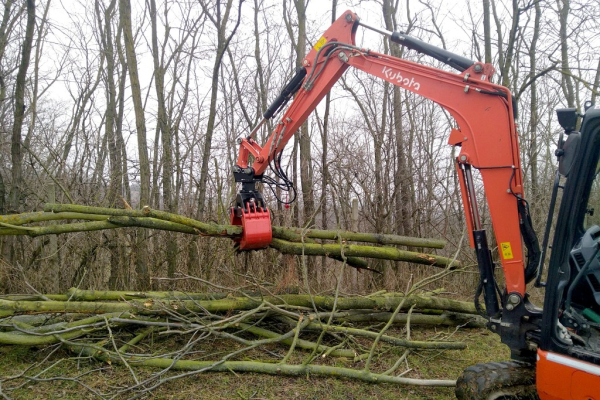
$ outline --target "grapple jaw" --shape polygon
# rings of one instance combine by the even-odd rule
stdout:
[[[245,203],[245,207],[231,207],[231,224],[243,226],[242,237],[234,239],[239,245],[239,250],[245,250],[260,249],[268,247],[271,242],[272,238],[271,218],[270,211],[265,207],[257,207],[254,202]]]
[[[235,202],[235,206],[231,208],[231,224],[242,226],[243,232],[241,237],[233,240],[239,244],[239,250],[248,250],[265,248],[269,246],[272,238],[271,217],[270,213],[266,206],[262,194],[256,189],[256,184],[262,180],[262,176],[256,176],[253,169],[250,167],[243,168],[237,165],[233,169],[233,174],[236,182],[241,183],[242,188],[237,194]]]

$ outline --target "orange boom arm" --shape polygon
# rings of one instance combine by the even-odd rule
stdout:
[[[476,189],[471,172],[472,168],[480,170],[503,268],[505,272],[507,293],[524,297],[526,281],[531,279],[532,264],[538,264],[535,259],[525,268],[522,234],[522,222],[528,219],[526,204],[523,199],[522,174],[511,93],[507,88],[491,83],[490,78],[495,71],[491,65],[471,61],[402,34],[382,31],[362,24],[354,13],[346,11],[324,34],[303,61],[303,67],[265,114],[265,120],[271,117],[294,94],[296,95],[262,148],[252,137],[262,123],[247,137],[239,140],[240,150],[234,174],[243,187],[231,215],[249,215],[256,204],[263,213],[266,207],[254,184],[262,180],[267,167],[273,162],[278,167],[278,159],[286,144],[347,68],[351,66],[436,102],[451,114],[457,123],[449,134],[449,145],[462,147],[456,161],[471,245],[476,248],[482,276],[491,277],[484,291],[488,315],[493,316],[498,312],[491,257],[480,221],[476,197]],[[361,25],[391,36],[391,40],[434,57],[460,70],[458,74],[359,48],[355,44],[355,30]],[[264,229],[270,229],[270,217],[263,214]],[[269,243],[262,242],[259,246],[246,248],[263,247]],[[254,160],[253,165],[248,164],[250,155]]]

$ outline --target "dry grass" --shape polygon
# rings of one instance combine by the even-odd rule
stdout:
[[[453,389],[445,388],[437,389],[399,386],[387,384],[371,384],[335,378],[273,376],[257,374],[232,373],[204,373],[165,383],[141,398],[170,399],[340,399],[454,399]],[[414,339],[431,339],[435,337],[452,335],[452,339],[467,342],[468,348],[460,352],[420,351],[410,355],[407,363],[410,371],[404,376],[418,378],[455,379],[465,367],[476,363],[508,359],[509,352],[499,341],[497,336],[484,330],[459,330],[454,332],[455,328],[415,328],[411,331]],[[79,378],[80,382],[99,392],[105,393],[114,392],[115,388],[132,385],[134,381],[129,370],[121,365],[105,364],[89,359],[80,359],[65,350],[60,349],[27,373],[31,376],[58,362],[41,376],[45,378],[74,377],[83,373],[88,373]],[[10,398],[19,399],[45,398],[50,399],[70,399],[101,398],[76,382],[53,379],[41,382],[19,380],[2,382],[2,389]],[[43,360],[52,350],[18,347],[1,347],[0,376],[4,378],[14,375]],[[390,367],[403,352],[402,348],[388,346],[383,348],[373,370]],[[197,348],[196,357],[201,357],[204,350],[212,352],[221,346],[224,353],[231,350],[230,344],[221,342],[207,341]],[[285,347],[274,346],[266,350],[257,350],[244,355],[245,359],[263,360],[270,357],[267,351],[282,353],[286,351]],[[347,359],[334,358],[320,361],[330,365],[360,369],[365,364]],[[158,338],[153,345],[158,349],[176,348],[182,344],[173,339],[163,340]],[[139,380],[158,371],[136,367],[135,372]],[[307,353],[299,352],[290,363],[299,363]],[[20,389],[12,391],[6,390],[18,384],[24,384]],[[392,334],[402,336],[402,332],[396,327]]]

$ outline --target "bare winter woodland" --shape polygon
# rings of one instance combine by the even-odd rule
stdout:
[[[312,44],[339,14],[350,7],[372,25],[400,31],[473,59],[492,63],[497,70],[494,81],[510,88],[518,101],[521,148],[527,193],[537,231],[542,231],[555,168],[554,150],[558,132],[554,109],[567,106],[582,109],[585,100],[597,101],[600,83],[600,3],[595,0],[464,0],[458,3],[429,0],[333,2],[327,3],[304,0],[144,0],[2,0],[0,37],[0,215],[41,210],[44,203],[72,203],[103,207],[148,206],[210,222],[227,223],[229,206],[236,191],[231,172],[237,156],[236,138],[249,132],[291,76]],[[446,255],[452,255],[460,245],[464,225],[451,149],[446,143],[453,119],[431,102],[359,72],[349,70],[290,143],[284,157],[298,190],[298,201],[287,210],[264,188],[277,225],[353,230],[447,239]],[[268,251],[236,255],[230,241],[131,228],[119,230],[34,238],[1,236],[0,292],[25,292],[28,284],[45,293],[64,292],[67,288],[162,289],[174,284],[185,291],[188,281],[163,281],[152,278],[177,277],[179,272],[233,286],[250,280],[282,287],[296,284],[300,278],[295,258]],[[372,262],[373,267],[386,272],[382,281],[370,274],[348,275],[347,290],[404,287],[408,274],[428,274],[420,269],[408,269],[398,262]],[[381,37],[360,31],[356,39],[362,46],[446,69],[426,57],[390,44]],[[330,260],[309,261],[309,278],[315,287],[327,287],[332,281]],[[473,262],[465,240],[460,258],[467,266]],[[272,124],[258,134],[261,144],[270,131]],[[475,281],[474,275],[465,274],[460,283]],[[357,200],[358,217],[353,217],[353,199]]]

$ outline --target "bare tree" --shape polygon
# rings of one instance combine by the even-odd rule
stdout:
[[[207,0],[201,0],[200,3],[204,12],[208,18],[214,25],[217,32],[216,55],[212,71],[211,92],[211,96],[208,119],[204,139],[200,177],[198,184],[198,216],[201,217],[205,215],[208,174],[209,170],[208,167],[210,158],[213,134],[215,128],[216,112],[220,71],[222,60],[231,40],[238,28],[241,20],[241,14],[242,0],[239,1],[237,21],[229,35],[227,35],[227,27],[230,22],[230,16],[233,4],[233,0],[227,0],[223,11],[220,1],[216,1],[214,8],[214,12],[210,12],[211,6]]]
[[[569,64],[569,48],[568,44],[569,38],[567,33],[570,10],[570,0],[555,0],[558,8],[559,20],[559,35],[561,59],[561,70],[562,74],[561,79],[561,87],[567,102],[567,107],[575,107],[575,90],[573,82],[572,75]]]
[[[12,184],[10,200],[11,209],[19,211],[23,209],[22,204],[24,187],[22,159],[22,127],[25,116],[25,105],[24,101],[27,70],[29,66],[35,26],[36,11],[35,0],[27,0],[27,24],[22,46],[21,58],[18,70],[15,87],[15,104],[11,143],[12,179]]]
[[[392,89],[392,98],[391,102],[393,127],[395,136],[397,167],[394,178],[394,184],[396,192],[395,201],[395,210],[396,234],[409,234],[411,230],[411,195],[410,191],[413,186],[412,179],[412,175],[409,170],[410,160],[410,153],[406,145],[405,130],[403,124],[403,108],[400,88],[395,85]],[[396,14],[398,10],[398,1],[386,0],[382,3],[382,11],[386,29],[393,31],[397,30]],[[389,50],[391,54],[396,57],[401,57],[402,53],[400,47],[396,44],[392,43]],[[408,33],[412,26],[412,21],[410,16],[409,7],[410,1],[406,1],[408,26],[406,32]]]
[[[139,161],[141,190],[140,193],[140,205],[146,205],[150,203],[150,165],[148,156],[146,132],[146,125],[142,100],[135,48],[131,20],[131,9],[130,0],[119,0],[119,9],[120,21],[124,34],[125,52],[127,61],[136,121],[137,141]],[[144,248],[145,243],[147,239],[147,232],[144,230],[138,230],[136,245],[136,266],[138,277],[138,286],[142,289],[148,288],[150,283],[150,278],[148,268],[148,255]]]
[[[116,10],[116,0],[111,0],[107,7],[102,11],[100,1],[96,0],[95,7],[102,47],[106,64],[105,79],[107,103],[105,117],[105,132],[108,150],[110,171],[108,192],[106,198],[106,204],[114,207],[118,199],[117,195],[121,195],[123,191],[122,184],[122,178],[123,174],[121,157],[120,152],[121,148],[118,146],[115,133],[117,118],[117,87],[115,82],[116,68],[116,54],[113,43],[114,39],[112,30],[113,16]]]

